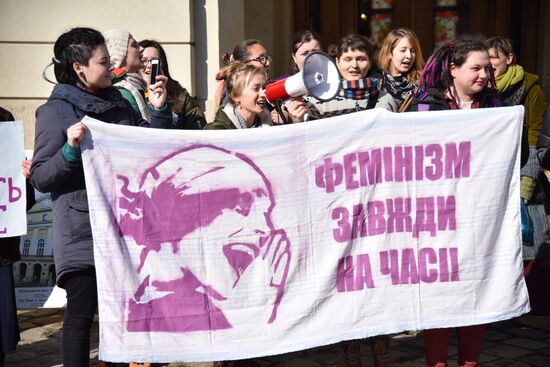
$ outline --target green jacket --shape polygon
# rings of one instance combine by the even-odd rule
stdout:
[[[536,145],[542,126],[544,115],[548,105],[542,89],[538,83],[539,77],[533,74],[526,73],[525,82],[525,88],[526,92],[524,105],[525,107],[525,111],[524,120],[528,130],[528,135],[529,145]]]
[[[238,129],[228,116],[223,110],[223,107],[217,111],[213,121],[207,124],[204,129],[209,130],[213,130],[234,129]]]
[[[204,129],[241,129],[241,126],[234,112],[234,106],[230,104],[226,104],[226,105],[218,109],[215,116],[213,121],[207,124]],[[256,116],[256,119],[254,125],[256,127],[261,127],[272,126],[271,115],[265,108],[262,113]]]
[[[177,116],[176,127],[182,129],[202,129],[206,124],[205,116],[194,98],[189,94],[187,90],[178,84],[176,97],[174,101],[170,101],[170,103],[172,110]]]
[[[517,105],[521,104],[525,106],[524,123],[528,132],[528,140],[530,146],[535,146],[542,127],[543,118],[547,108],[547,102],[539,83],[539,76],[525,72],[521,66],[514,64],[509,66],[507,72],[497,78],[497,85],[498,91],[506,105]]]

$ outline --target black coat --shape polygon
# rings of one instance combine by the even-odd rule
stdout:
[[[37,109],[36,114],[35,147],[30,180],[32,185],[39,191],[51,193],[53,216],[53,246],[58,284],[63,287],[65,274],[72,271],[88,269],[94,267],[93,249],[87,197],[82,163],[67,162],[62,152],[62,148],[67,141],[67,128],[80,121],[86,115],[108,123],[146,127],[150,124],[141,118],[122,97],[115,88],[108,88],[96,95],[85,92],[73,86],[65,84],[57,84],[48,101]],[[151,108],[151,127],[173,128],[170,109],[158,111]]]

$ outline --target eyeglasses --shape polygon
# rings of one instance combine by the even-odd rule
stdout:
[[[147,66],[154,60],[159,60],[159,58],[153,58],[149,59],[145,58],[141,58],[143,59],[141,60],[144,65]]]
[[[246,61],[246,63],[254,61],[260,62],[262,65],[271,64],[272,60],[272,56],[270,55],[263,56],[265,55],[263,55],[256,58],[252,59]]]

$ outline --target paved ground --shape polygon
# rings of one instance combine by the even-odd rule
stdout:
[[[519,318],[490,325],[486,334],[481,360],[483,367],[501,367],[505,366],[522,367],[550,367],[550,317],[523,316]],[[7,356],[6,367],[46,367],[61,366],[60,341],[60,333],[63,311],[55,309],[36,309],[19,311],[19,319],[22,332],[22,339],[16,352]],[[343,366],[341,350],[338,344],[294,353],[255,359],[259,365],[268,367],[306,367]],[[392,337],[391,346],[391,353],[396,367],[423,367],[423,342],[420,334],[400,334]],[[97,363],[98,328],[95,322],[92,337],[92,367]],[[364,366],[372,366],[369,343],[363,342],[361,347]],[[171,363],[170,367],[182,366],[203,367],[210,367],[212,363]],[[453,341],[449,351],[451,357],[450,367],[457,366],[452,360],[456,358],[456,345]]]

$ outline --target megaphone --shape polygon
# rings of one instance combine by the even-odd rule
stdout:
[[[266,98],[272,105],[278,100],[285,100],[291,97],[298,97],[306,94],[315,98],[320,101],[328,101],[335,97],[340,89],[340,78],[338,69],[332,58],[323,52],[316,51],[309,54],[306,58],[302,69],[299,73],[267,85],[265,90]]]

